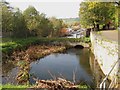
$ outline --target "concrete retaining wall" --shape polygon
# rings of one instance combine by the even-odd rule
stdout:
[[[109,79],[113,80],[114,79],[118,82],[116,82],[117,84],[120,80],[120,60],[118,60],[118,55],[119,57],[118,52],[118,43],[113,41],[108,40],[104,38],[99,34],[95,32],[91,32],[90,36],[91,40],[92,47],[91,47],[96,59],[97,59],[98,62],[104,74],[107,75],[113,67],[115,65],[115,66],[110,75],[109,74]],[[114,64],[116,63],[116,65]]]

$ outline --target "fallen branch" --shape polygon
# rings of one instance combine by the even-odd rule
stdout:
[[[32,88],[45,88],[54,89],[61,90],[65,90],[68,89],[66,90],[71,89],[77,90],[78,88],[75,84],[71,82],[66,80],[67,79],[57,78],[55,79],[57,80],[37,80],[36,78],[36,85]]]

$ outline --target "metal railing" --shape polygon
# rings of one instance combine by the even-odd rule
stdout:
[[[118,59],[114,65],[106,76],[103,80],[100,85],[100,90],[105,90],[106,88],[106,82],[108,78],[108,77],[116,65],[120,59]],[[112,81],[112,83],[113,83],[113,82]]]

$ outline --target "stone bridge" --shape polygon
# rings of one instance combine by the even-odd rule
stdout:
[[[82,42],[68,42],[69,45],[73,47],[90,47],[90,45],[86,43]]]

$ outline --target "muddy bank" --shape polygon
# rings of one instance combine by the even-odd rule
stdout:
[[[8,62],[12,62],[11,63],[19,68],[19,71],[16,77],[14,78],[16,79],[18,84],[24,84],[22,85],[26,84],[30,84],[29,83],[30,74],[29,76],[30,64],[31,62],[44,57],[45,56],[51,54],[51,53],[62,52],[67,49],[66,48],[65,46],[57,46],[45,45],[47,46],[41,45],[38,45],[34,46],[30,46],[27,50],[23,51],[14,51],[12,55],[9,57],[8,56],[9,60],[8,60],[4,63],[3,64],[3,65],[7,65]]]
[[[44,58],[43,57],[52,53],[61,52],[67,49],[68,48],[64,46],[60,46],[46,45],[47,46],[41,45],[37,45],[35,46],[31,46],[27,49],[23,51],[24,50],[20,51],[14,51],[11,56],[9,56],[5,55],[7,56],[5,62],[3,58],[3,64],[6,63],[8,63],[6,62],[10,60],[15,61],[26,60],[32,62],[30,61],[36,60],[40,58]]]

